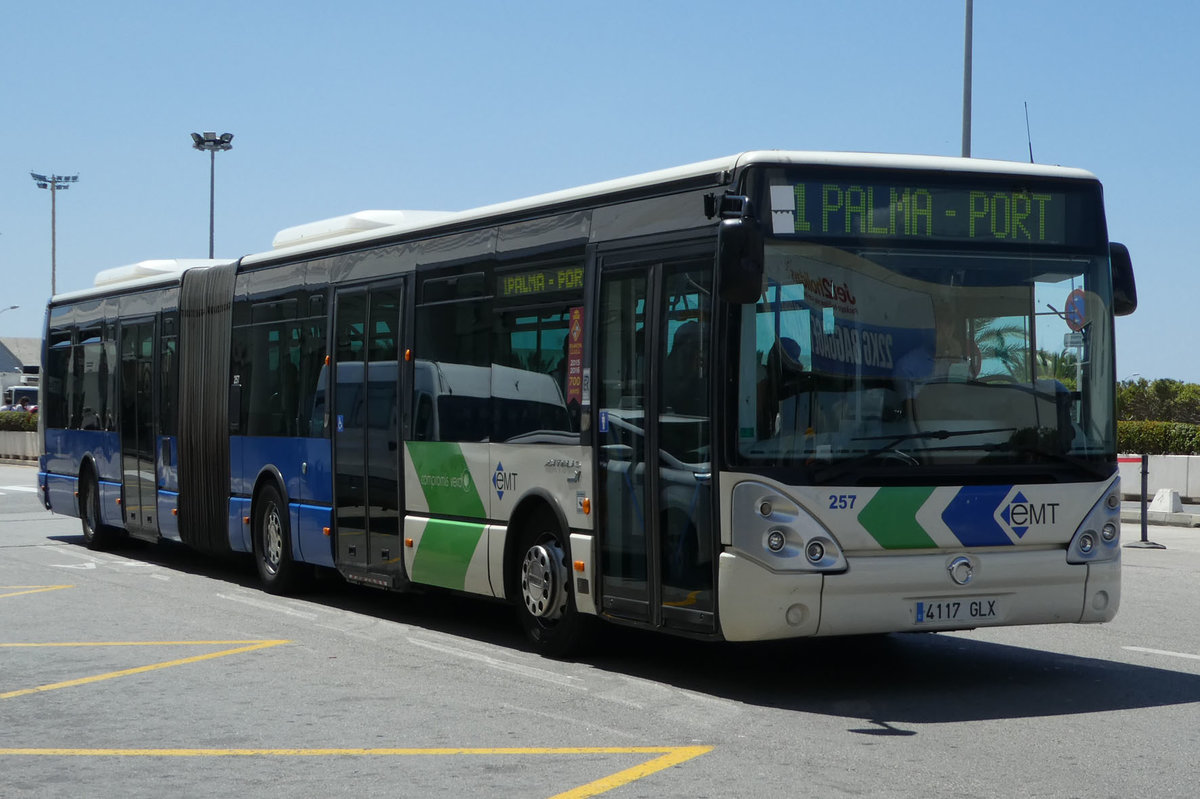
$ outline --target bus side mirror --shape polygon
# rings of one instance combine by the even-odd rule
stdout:
[[[717,284],[719,296],[729,302],[739,304],[755,302],[761,295],[764,266],[764,240],[761,225],[752,215],[749,201],[744,198],[725,197],[723,201],[741,200],[738,217],[721,219],[718,229],[718,243]]]
[[[1113,242],[1109,244],[1113,289],[1113,311],[1115,315],[1120,316],[1132,314],[1137,309],[1137,294],[1133,269],[1129,250],[1122,244]]]

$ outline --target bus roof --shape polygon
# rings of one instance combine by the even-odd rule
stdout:
[[[51,300],[52,304],[86,298],[113,292],[179,283],[184,273],[190,269],[205,268],[233,263],[232,259],[150,259],[127,265],[103,270],[95,276],[93,287],[55,295]]]
[[[272,244],[275,249],[319,242],[332,238],[389,227],[413,227],[434,224],[455,215],[452,212],[386,210],[368,210],[308,223],[283,229],[276,234]]]
[[[929,172],[979,172],[1019,176],[1095,180],[1093,173],[1078,169],[1018,162],[956,157],[867,153],[772,150],[757,150],[734,155],[456,212],[406,211],[364,211],[280,230],[273,240],[273,251],[248,256],[242,260],[248,265],[276,258],[283,253],[301,255],[335,243],[339,246],[359,244],[432,227],[466,224],[494,216],[502,216],[668,184],[713,175],[714,182],[728,182],[735,171],[753,165],[784,165],[857,168],[900,169]]]
[[[276,233],[271,251],[248,255],[241,261],[247,265],[320,251],[326,247],[363,245],[393,236],[452,225],[466,225],[493,217],[531,212],[569,204],[711,176],[713,184],[728,183],[736,171],[752,165],[768,165],[895,169],[931,172],[971,172],[1049,178],[1095,180],[1095,175],[1084,170],[1028,163],[956,157],[863,153],[770,150],[757,150],[724,157],[456,212],[399,210],[367,210],[290,227]],[[51,302],[75,300],[107,293],[180,282],[186,270],[228,264],[233,260],[182,259],[153,259],[98,272],[93,288],[57,295]]]

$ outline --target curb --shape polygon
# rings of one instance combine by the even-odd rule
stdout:
[[[1200,514],[1162,512],[1162,511],[1148,511],[1146,515],[1147,524],[1158,525],[1195,528],[1200,527]],[[1121,523],[1141,524],[1141,513],[1137,510],[1121,510]]]

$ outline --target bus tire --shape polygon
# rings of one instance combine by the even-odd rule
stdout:
[[[98,551],[108,549],[114,544],[117,534],[114,529],[101,523],[101,510],[98,483],[90,468],[80,480],[79,487],[79,512],[85,546],[91,550]]]
[[[286,594],[295,591],[302,581],[302,565],[295,562],[291,556],[290,527],[287,509],[277,488],[272,484],[267,484],[261,490],[255,503],[253,534],[253,544],[255,559],[263,589],[270,594]]]
[[[516,602],[523,629],[538,653],[553,658],[566,658],[580,653],[591,638],[593,619],[578,612],[571,587],[571,573],[566,538],[556,523],[542,515],[531,519],[517,546],[515,562],[517,590]]]

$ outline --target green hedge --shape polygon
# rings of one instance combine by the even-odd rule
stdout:
[[[21,411],[5,411],[0,413],[0,431],[36,432],[38,428],[38,414]]]
[[[1165,455],[1193,455],[1200,454],[1200,425],[1177,422],[1143,421],[1118,421],[1118,452],[1132,454]]]

